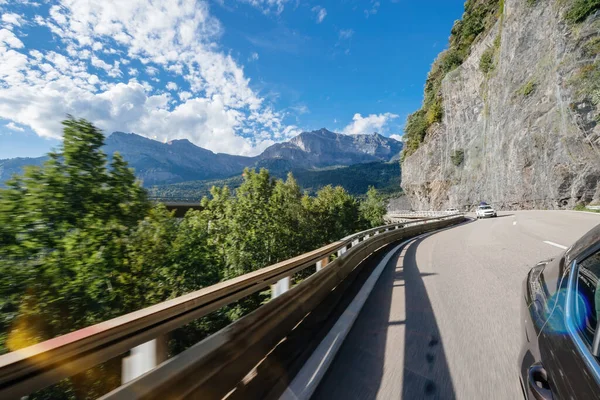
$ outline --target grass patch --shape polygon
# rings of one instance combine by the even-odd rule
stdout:
[[[501,44],[501,34],[498,34],[495,39],[494,42],[494,47],[497,49],[499,49]]]
[[[531,79],[517,90],[517,93],[525,97],[527,97],[532,94],[535,90],[537,86],[537,83],[532,79]]]
[[[598,210],[588,209],[585,205],[581,204],[574,206],[573,210],[578,211],[582,211],[591,212],[600,213],[600,210]]]
[[[584,21],[587,17],[600,8],[600,0],[576,0],[570,7],[565,14],[565,18],[569,23],[573,24],[578,23]]]
[[[536,5],[537,1],[538,0],[527,0],[527,2],[526,2],[529,7],[532,7]]]

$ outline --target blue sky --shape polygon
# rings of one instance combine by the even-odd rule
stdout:
[[[445,47],[453,22],[462,15],[463,0],[432,0],[426,3],[406,0],[312,2],[280,0],[207,1],[195,0],[156,0],[151,3],[141,0],[62,0],[58,1],[0,0],[0,158],[41,155],[60,143],[61,121],[68,114],[89,119],[106,132],[118,131],[133,132],[162,141],[184,138],[213,151],[248,155],[257,154],[272,143],[288,139],[302,131],[325,128],[349,134],[378,132],[387,136],[399,137],[407,115],[420,107],[425,76],[437,54]]]

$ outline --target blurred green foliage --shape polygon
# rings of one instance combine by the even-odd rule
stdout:
[[[0,353],[19,349],[255,270],[314,249],[366,228],[383,224],[384,201],[374,188],[369,189],[365,200],[359,201],[340,186],[324,186],[313,197],[303,193],[298,183],[291,174],[285,180],[272,178],[267,170],[245,170],[241,184],[233,194],[227,187],[213,187],[201,202],[202,210],[191,210],[179,220],[161,204],[152,206],[147,195],[121,157],[116,153],[110,166],[100,148],[103,143],[103,134],[87,121],[70,118],[64,121],[64,140],[61,148],[41,167],[29,167],[22,176],[14,176],[0,194]],[[120,384],[120,359],[116,358],[32,395],[30,399],[61,398],[97,398]],[[267,291],[244,299],[172,332],[169,339],[170,354],[176,354],[258,307],[269,293]]]

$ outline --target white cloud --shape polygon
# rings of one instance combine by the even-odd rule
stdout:
[[[299,114],[305,114],[310,112],[309,108],[305,105],[304,104],[300,104],[300,105],[288,107],[292,110]]]
[[[23,128],[18,126],[13,122],[10,122],[4,126],[9,129],[14,131],[23,132],[24,130]]]
[[[183,91],[178,93],[179,98],[183,101],[185,101],[192,97],[192,94],[190,92],[186,91]]]
[[[257,61],[259,58],[259,54],[256,52],[254,52],[249,56],[248,61],[251,62]]]
[[[151,76],[155,76],[159,72],[157,68],[151,66],[147,66],[145,70],[146,73]]]
[[[352,122],[344,128],[343,133],[348,134],[371,134],[376,132],[381,133],[382,130],[389,121],[398,117],[398,115],[391,113],[375,114],[371,114],[365,117],[363,117],[360,113],[356,113],[353,117]]]
[[[176,90],[178,89],[178,85],[174,82],[169,82],[166,84],[166,88],[169,90]]]
[[[217,151],[241,154],[256,154],[260,149],[296,129],[282,124],[283,114],[274,110],[251,88],[242,68],[229,54],[221,50],[218,43],[222,30],[220,22],[210,15],[207,3],[201,0],[158,0],[151,2],[144,0],[58,0],[60,5],[52,5],[46,13],[25,22],[26,26],[34,24],[47,28],[56,42],[53,47],[64,51],[48,51],[44,47],[22,50],[23,44],[9,29],[0,29],[0,117],[30,128],[40,136],[59,138],[62,132],[60,121],[67,113],[88,119],[107,132],[115,130],[135,132],[150,137],[186,138],[198,145]],[[121,69],[130,59],[144,63],[147,74],[154,69],[178,76],[191,88],[174,96],[156,90],[150,82],[133,78],[139,72],[134,68],[125,69],[131,78],[124,78]],[[251,0],[251,4],[268,12],[282,12],[286,0]],[[120,56],[107,56],[107,49],[113,49]],[[102,44],[102,53],[90,51],[95,48],[99,49]],[[257,133],[242,137],[241,132]]]
[[[345,40],[346,39],[350,39],[354,34],[354,30],[350,29],[340,29],[338,33],[339,35],[339,39]]]
[[[312,10],[316,15],[316,21],[317,23],[321,23],[325,18],[327,16],[327,12],[326,9],[320,6],[316,6],[312,8]]]
[[[14,13],[4,13],[1,18],[3,22],[10,25],[21,26],[22,21],[22,17],[18,14]]]
[[[122,74],[119,67],[120,63],[119,61],[115,61],[114,65],[111,65],[96,56],[91,56],[91,63],[94,67],[102,69],[106,71],[109,76],[115,78],[121,76]]]
[[[263,13],[268,14],[272,13],[279,14],[284,10],[285,4],[290,0],[242,0],[240,1],[251,5],[257,8],[263,12]]]
[[[403,141],[403,137],[401,135],[395,134],[390,135],[389,137],[398,141]]]
[[[371,8],[369,9],[365,9],[364,12],[366,18],[367,18],[371,15],[376,15],[380,6],[380,2],[376,0],[372,0],[371,3]]]
[[[3,43],[13,48],[23,48],[24,46],[22,42],[9,30],[4,28],[0,29],[0,43]]]

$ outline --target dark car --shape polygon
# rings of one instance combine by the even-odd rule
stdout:
[[[600,399],[600,330],[598,324],[598,314],[600,310],[600,224],[589,232],[557,258],[541,262],[531,269],[523,285],[523,298],[521,319],[523,339],[523,346],[519,360],[521,386],[526,399]]]

